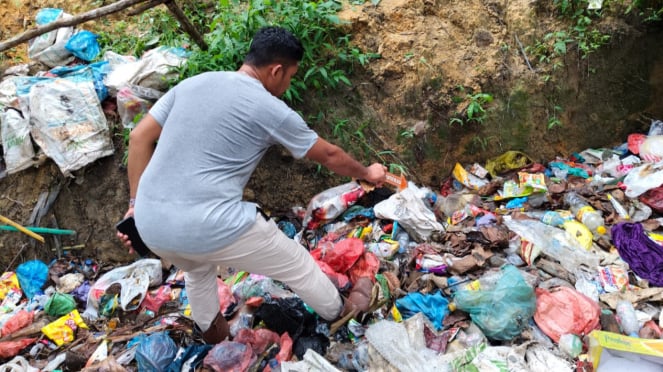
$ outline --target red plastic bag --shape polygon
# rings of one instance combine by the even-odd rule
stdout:
[[[349,285],[350,281],[347,275],[335,272],[328,264],[322,261],[318,260],[314,258],[316,262],[321,269],[327,276],[332,282],[337,289],[344,289]]]
[[[639,197],[639,200],[644,203],[650,207],[659,214],[663,214],[663,185],[649,190]]]
[[[258,355],[262,354],[271,344],[279,344],[280,339],[277,333],[265,328],[262,328],[254,330],[249,328],[242,328],[233,339],[233,341],[242,343],[250,346],[255,354]]]
[[[599,326],[600,308],[598,304],[583,294],[573,289],[566,287],[558,287],[549,291],[539,288],[536,289],[537,302],[534,317],[535,322],[543,332],[556,342],[559,342],[560,337],[565,334],[586,335]]]
[[[26,338],[12,341],[8,341],[0,342],[0,358],[8,358],[16,356],[20,351],[36,341],[38,338]]]
[[[167,285],[163,285],[156,290],[148,292],[145,297],[142,303],[141,302],[141,307],[150,311],[157,313],[163,304],[171,299],[171,287]]]
[[[370,252],[365,252],[363,256],[361,256],[350,270],[349,275],[351,282],[354,283],[361,277],[367,277],[374,281],[375,276],[379,270],[380,262],[376,255]]]
[[[316,259],[327,263],[335,272],[344,273],[350,269],[364,252],[364,244],[362,240],[357,238],[347,238],[334,244],[332,248],[324,252],[319,248],[311,252],[311,255]]]

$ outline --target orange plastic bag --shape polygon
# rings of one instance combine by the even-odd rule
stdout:
[[[536,289],[537,302],[534,317],[535,322],[543,332],[556,342],[559,342],[560,337],[564,334],[585,335],[598,328],[600,313],[600,308],[598,304],[583,294],[573,289],[566,287],[559,287],[549,291],[539,288]]]

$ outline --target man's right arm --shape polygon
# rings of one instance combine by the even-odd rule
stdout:
[[[316,142],[306,154],[306,158],[319,163],[337,174],[365,180],[380,186],[384,182],[386,174],[386,167],[378,163],[374,163],[368,167],[366,167],[344,151],[339,147],[319,137]]]

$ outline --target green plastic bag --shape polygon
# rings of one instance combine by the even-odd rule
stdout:
[[[466,289],[457,291],[454,295],[454,302],[457,308],[470,314],[471,319],[484,333],[491,340],[510,340],[521,334],[523,329],[527,326],[536,309],[536,298],[533,290],[525,281],[519,270],[515,266],[505,265],[501,270],[501,275],[492,288],[473,290]]]
[[[485,168],[490,173],[492,177],[495,177],[510,170],[519,169],[529,165],[534,162],[524,153],[517,151],[508,151],[503,154],[486,162]]]
[[[58,317],[69,313],[76,308],[77,304],[73,296],[72,295],[56,292],[50,298],[45,305],[44,310],[49,316],[53,316]]]

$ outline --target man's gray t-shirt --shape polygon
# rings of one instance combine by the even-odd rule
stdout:
[[[155,104],[150,113],[163,128],[155,152],[140,179],[136,198],[135,217],[138,230],[148,246],[162,250],[175,251],[185,250],[203,253],[218,249],[230,244],[254,223],[256,216],[256,205],[242,200],[243,190],[251,175],[268,148],[274,144],[283,144],[295,158],[303,158],[318,139],[317,134],[308,127],[302,118],[282,101],[269,93],[258,80],[238,72],[209,72],[185,80],[172,89]]]

